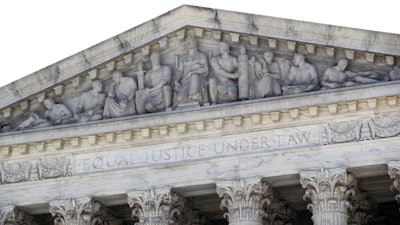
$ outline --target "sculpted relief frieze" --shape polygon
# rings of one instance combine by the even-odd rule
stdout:
[[[200,107],[212,104],[220,104],[242,100],[258,99],[316,91],[398,80],[400,76],[399,66],[390,67],[386,64],[376,64],[373,60],[361,61],[353,56],[349,58],[346,54],[328,53],[329,58],[318,51],[314,45],[312,51],[291,46],[288,41],[286,49],[278,45],[274,45],[250,44],[244,41],[238,42],[223,38],[217,39],[199,38],[187,31],[187,38],[164,47],[153,47],[141,52],[140,56],[125,63],[108,63],[103,70],[95,68],[86,79],[79,79],[73,84],[74,88],[67,89],[56,87],[54,93],[44,94],[36,106],[26,112],[0,122],[2,132],[14,131],[67,124],[74,124],[162,111],[176,110],[187,107]]]
[[[0,170],[1,184],[14,183],[27,181],[40,180],[44,179],[71,176],[72,169],[69,157],[58,157],[54,158],[51,158],[20,162],[6,163],[0,163]]]
[[[222,137],[210,137],[205,139],[181,141],[143,146],[136,146],[120,147],[115,150],[78,154],[66,157],[58,157],[18,162],[0,163],[1,184],[40,180],[61,177],[80,175],[115,170],[146,167],[167,164],[171,165],[185,163],[192,161],[198,161],[237,156],[244,154],[249,155],[253,154],[272,153],[276,151],[292,151],[297,149],[312,148],[340,143],[347,143],[394,137],[400,135],[400,117],[398,113],[394,113],[375,117],[364,117],[360,119],[300,126],[288,128],[282,128],[232,135],[226,135]]]

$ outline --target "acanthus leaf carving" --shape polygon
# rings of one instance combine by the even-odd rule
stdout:
[[[259,178],[257,177],[250,179],[242,179],[217,183],[217,193],[222,200],[220,206],[221,210],[227,209],[228,212],[224,213],[224,218],[227,218],[230,224],[237,222],[251,221],[257,224],[263,224],[263,219],[267,217],[267,214],[264,208],[271,203],[272,196],[272,192],[268,185]]]
[[[395,196],[395,200],[396,198],[398,204],[400,204],[400,162],[389,162],[388,165],[388,173],[391,179],[394,179],[393,183],[390,187],[391,190],[393,191],[397,191],[398,194]]]
[[[353,178],[350,173],[349,175],[345,169],[339,168],[328,170],[322,169],[319,171],[305,171],[300,173],[300,180],[302,187],[306,189],[303,199],[310,199],[312,203],[308,204],[308,208],[312,210],[312,219],[316,225],[321,225],[329,223],[332,224],[347,224],[348,214],[348,209],[352,207],[349,201],[349,196],[355,194],[354,190],[350,189],[349,186]]]
[[[138,218],[140,221],[136,224],[143,225],[166,225],[174,223],[174,218],[181,216],[181,200],[177,193],[171,193],[170,188],[164,188],[162,189],[152,189],[144,191],[136,191],[128,193],[128,203],[131,208],[133,208],[132,213],[132,218]]]
[[[93,221],[100,221],[95,219],[95,214],[99,211],[101,206],[99,202],[95,202],[91,197],[84,197],[84,198],[53,201],[49,202],[49,210],[52,216],[55,217],[54,222],[55,225],[65,225],[63,224],[72,225],[87,225],[92,224]]]
[[[27,215],[26,214],[23,210],[20,210],[16,208],[16,207],[12,205],[13,206],[9,206],[1,208],[0,209],[0,225],[30,225],[31,223],[32,217]]]

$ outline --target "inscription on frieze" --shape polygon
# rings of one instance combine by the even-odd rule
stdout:
[[[138,147],[122,149],[117,151],[78,155],[73,157],[73,175],[113,169],[118,169],[139,167],[167,163],[178,163],[196,160],[203,160],[211,158],[227,157],[235,155],[265,152],[269,152],[279,150],[292,149],[298,147],[313,146],[317,146],[321,144],[320,132],[320,126],[316,125],[311,125],[293,128],[288,128],[257,132],[240,135],[235,135],[211,138],[206,140],[201,139],[197,140],[176,142],[172,143]]]

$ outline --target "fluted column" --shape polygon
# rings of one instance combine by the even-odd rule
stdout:
[[[217,183],[217,193],[222,200],[220,206],[221,210],[227,209],[228,212],[224,213],[224,218],[227,218],[230,225],[234,224],[241,225],[263,225],[263,219],[267,217],[267,214],[264,207],[270,204],[272,197],[272,193],[268,186],[265,182],[262,182],[260,178],[245,179],[220,182]]]
[[[396,162],[392,162],[388,163],[388,173],[391,179],[394,179],[393,183],[390,188],[393,191],[397,191],[398,194],[395,197],[395,199],[399,205],[400,203],[400,161]]]
[[[306,201],[307,197],[313,202],[307,206],[312,209],[312,219],[315,225],[324,225],[328,224],[335,225],[347,225],[348,215],[348,210],[351,206],[348,200],[349,195],[354,193],[354,191],[349,189],[348,187],[352,178],[351,174],[347,174],[346,169],[340,168],[342,169],[337,169],[314,171],[300,172],[300,179],[302,187],[307,189],[303,197]]]
[[[162,189],[151,190],[141,191],[134,191],[128,193],[128,203],[131,208],[133,208],[132,213],[132,217],[139,219],[138,225],[164,225],[173,224],[175,218],[181,216],[182,199],[175,193],[171,193],[170,188],[166,188]]]
[[[1,208],[0,209],[0,225],[30,225],[31,223],[32,218],[30,216],[26,216],[24,211],[23,210],[19,210],[14,206],[9,206]]]
[[[94,201],[89,197],[83,197],[85,198],[74,199],[60,200],[48,202],[50,206],[49,210],[53,217],[55,217],[54,222],[55,225],[79,225],[100,224],[104,224],[101,218],[94,216],[99,211],[100,207],[100,203]]]

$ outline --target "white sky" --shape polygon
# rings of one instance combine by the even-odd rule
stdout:
[[[2,71],[0,75],[0,87],[22,77],[30,74],[98,43],[169,11],[183,4],[193,5],[279,17],[307,21],[387,32],[400,34],[400,0],[392,0],[375,1],[369,0],[239,0],[224,1],[220,0],[158,0],[68,0],[3,0],[0,4],[0,47],[1,51],[0,60]]]

